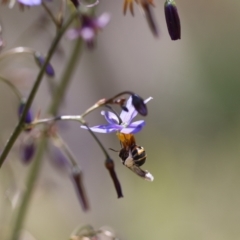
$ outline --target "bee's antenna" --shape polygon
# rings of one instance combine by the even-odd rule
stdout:
[[[115,152],[120,152],[120,151],[110,148],[108,149]]]

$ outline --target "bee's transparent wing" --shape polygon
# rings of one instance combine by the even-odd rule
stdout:
[[[140,167],[134,164],[135,165],[130,166],[132,167],[127,167],[139,176],[145,179],[146,180],[151,181],[155,180],[154,179],[153,175],[149,172],[140,168]]]

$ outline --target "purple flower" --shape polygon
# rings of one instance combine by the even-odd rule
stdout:
[[[77,38],[80,37],[86,42],[88,46],[92,48],[94,44],[94,40],[98,30],[102,30],[108,23],[110,19],[110,15],[108,13],[104,13],[97,18],[84,14],[81,17],[81,25],[79,28],[71,29],[67,31],[67,37],[72,40]]]
[[[34,6],[39,5],[42,3],[42,0],[18,0],[18,2],[24,5],[30,6]]]
[[[98,125],[90,128],[93,132],[105,133],[120,132],[125,134],[136,133],[140,131],[145,125],[145,121],[143,120],[132,122],[133,118],[137,116],[137,112],[132,104],[132,97],[130,97],[127,102],[126,106],[128,110],[128,112],[124,111],[122,111],[119,117],[119,118],[113,113],[109,111],[102,111],[101,113],[105,118],[109,124],[102,125]],[[144,101],[145,104],[153,98],[151,97],[150,97]],[[81,126],[81,128],[86,129],[88,128],[85,126]]]
[[[34,138],[32,137],[27,138],[21,145],[20,148],[20,157],[21,161],[25,164],[29,164],[33,158],[35,153],[36,147],[36,143]]]

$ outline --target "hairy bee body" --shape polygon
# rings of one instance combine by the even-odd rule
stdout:
[[[122,148],[119,153],[119,157],[122,159],[122,163],[128,167],[135,165],[139,167],[143,165],[145,163],[146,159],[147,156],[145,151],[144,148],[135,144],[134,143],[131,147],[127,148]]]
[[[121,159],[124,166],[125,166],[142,178],[149,181],[153,181],[154,177],[146,170],[141,169],[141,166],[145,163],[147,156],[145,151],[143,147],[138,145],[136,145],[136,142],[133,134],[131,134],[117,133],[118,138],[119,138],[122,149],[119,152],[119,156]]]

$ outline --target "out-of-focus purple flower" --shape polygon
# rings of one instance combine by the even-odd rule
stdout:
[[[29,164],[33,158],[33,157],[35,153],[36,146],[35,145],[35,139],[31,137],[28,138],[28,139],[21,144],[20,149],[20,158],[24,164]]]
[[[33,6],[40,5],[42,2],[42,0],[17,0],[18,2],[24,5],[29,6]]]
[[[109,111],[102,111],[101,113],[105,118],[108,122],[109,124],[103,125],[99,125],[89,128],[94,132],[105,133],[120,132],[126,134],[131,134],[139,132],[145,125],[145,121],[143,120],[132,122],[133,118],[136,117],[137,113],[138,113],[132,103],[132,95],[128,100],[126,106],[128,110],[128,112],[127,112],[123,110],[120,115],[120,119],[113,113]],[[145,104],[153,98],[151,97],[150,97],[144,101],[144,105]],[[85,126],[81,126],[81,128],[85,129],[89,129]]]
[[[94,45],[94,41],[98,30],[102,30],[108,23],[110,20],[110,15],[107,13],[103,13],[103,14],[96,18],[86,14],[81,15],[80,19],[81,21],[81,25],[79,28],[71,29],[67,31],[67,37],[72,40],[77,38],[80,37],[86,42],[89,48],[92,48]]]
[[[67,171],[68,167],[68,162],[67,158],[61,150],[60,148],[55,145],[54,145],[49,148],[49,160],[52,165],[53,165],[54,169],[56,169],[60,171]]]
[[[36,52],[34,55],[36,62],[39,66],[40,68],[44,65],[45,59],[39,52]],[[53,77],[55,76],[55,72],[51,64],[49,63],[48,63],[45,69],[45,72],[48,76]]]

